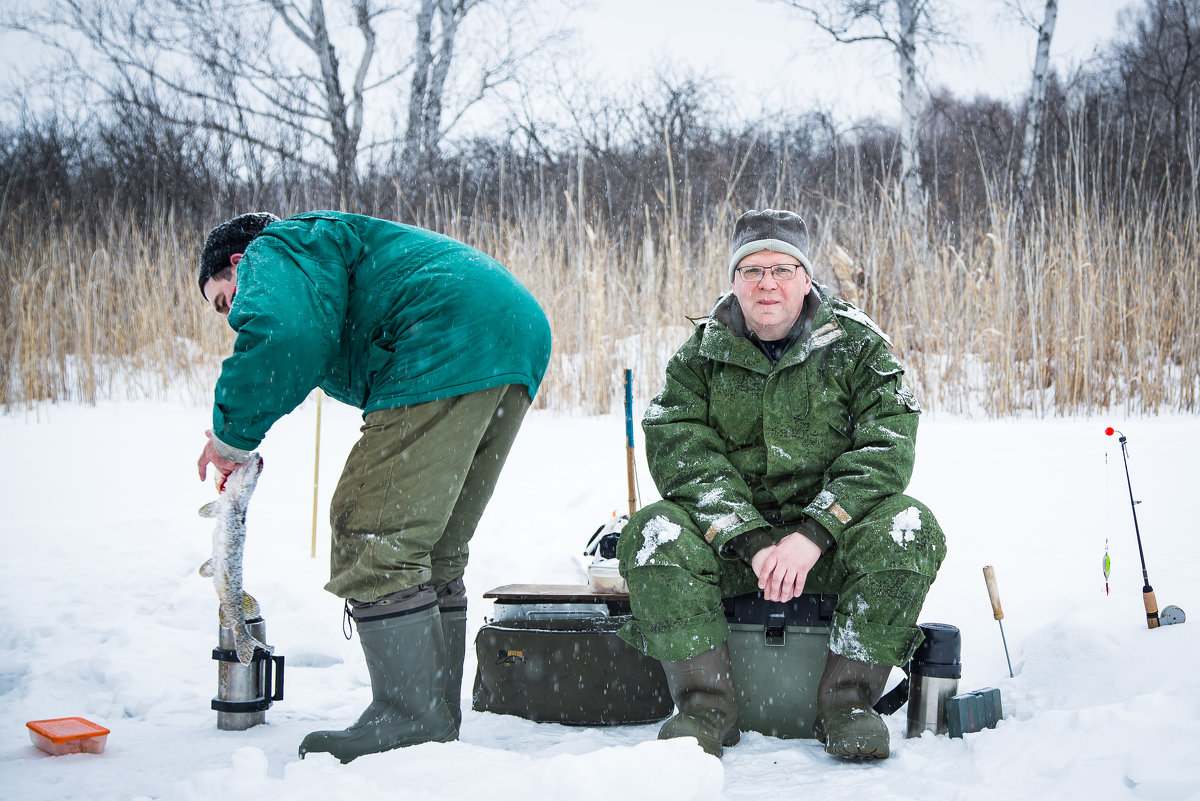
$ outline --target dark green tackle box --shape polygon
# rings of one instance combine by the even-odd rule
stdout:
[[[739,729],[784,738],[812,738],[816,712],[817,687],[827,659],[831,623],[837,600],[837,595],[804,594],[788,603],[766,602],[760,593],[725,599],[725,610],[730,632],[729,643],[733,677],[739,703]]]

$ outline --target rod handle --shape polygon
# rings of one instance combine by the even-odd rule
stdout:
[[[983,573],[995,619],[1002,620],[1004,616],[999,596],[997,581],[995,575],[994,567],[990,566],[983,567]]]
[[[1147,617],[1147,624],[1149,629],[1154,629],[1159,627],[1158,609],[1154,591],[1147,583],[1143,590],[1143,599]]]
[[[630,518],[634,515],[638,508],[637,502],[636,481],[635,454],[633,447],[626,448],[627,458],[627,483],[629,491],[628,501]]]

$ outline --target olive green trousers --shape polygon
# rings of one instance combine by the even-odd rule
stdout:
[[[363,434],[350,453],[330,504],[332,536],[330,579],[324,588],[339,597],[370,603],[388,595],[422,585],[439,586],[462,577],[468,560],[468,545],[492,493],[531,399],[524,385],[508,385],[450,398],[371,412],[364,416]]]
[[[887,497],[842,533],[840,541],[826,550],[808,574],[803,592],[839,595],[831,630],[830,649],[844,656],[872,664],[899,666],[907,663],[924,637],[916,624],[924,599],[946,552],[944,533],[927,507],[904,494]],[[703,533],[683,506],[661,500],[636,512],[621,532],[618,547],[621,574],[628,582],[633,619],[618,632],[622,638],[649,656],[666,662],[687,659],[721,645],[729,635],[721,599],[759,591],[757,579],[747,563],[733,554],[719,556],[703,537]],[[785,526],[771,531],[774,542],[796,529]]]

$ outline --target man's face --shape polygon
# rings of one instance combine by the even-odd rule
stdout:
[[[748,255],[739,262],[733,281],[733,293],[739,302],[748,326],[760,339],[770,341],[784,338],[801,313],[805,297],[811,289],[812,282],[806,271],[793,256],[771,250],[764,250]],[[789,280],[778,280],[772,274],[770,268],[777,265],[788,265],[796,268],[796,276]],[[741,268],[759,267],[766,271],[758,282],[747,282],[742,276]]]
[[[236,264],[209,278],[204,285],[203,292],[205,297],[217,313],[227,319],[236,290]]]

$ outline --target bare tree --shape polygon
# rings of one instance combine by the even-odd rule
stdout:
[[[890,47],[896,56],[899,75],[901,186],[906,206],[911,212],[923,218],[925,203],[920,174],[921,168],[917,134],[924,102],[918,86],[919,71],[919,49],[952,41],[947,22],[940,18],[936,0],[817,0],[813,3],[802,0],[777,0],[809,15],[814,25],[841,43],[879,43]]]
[[[1114,47],[1112,57],[1126,112],[1148,130],[1150,136],[1163,139],[1161,145],[1167,152],[1167,158],[1177,169],[1187,164],[1194,168],[1200,146],[1196,116],[1200,113],[1200,0],[1149,0],[1139,12],[1126,11],[1125,26],[1133,30]]]
[[[408,107],[408,118],[404,150],[409,166],[408,175],[425,177],[431,175],[438,155],[438,144],[441,132],[442,98],[445,83],[452,61],[457,33],[463,18],[480,0],[421,0],[416,19],[416,35],[414,47],[414,63]],[[435,11],[438,31],[434,35]]]
[[[1046,89],[1049,71],[1049,53],[1057,16],[1057,0],[1045,0],[1043,20],[1038,28],[1037,50],[1032,75],[1019,169],[1017,202],[1019,211],[1023,214],[1030,198],[1034,177],[1038,168],[1038,154],[1042,139],[1045,108]]]
[[[74,74],[115,107],[140,108],[174,124],[187,125],[241,142],[243,162],[259,170],[295,162],[324,174],[340,203],[353,206],[358,194],[364,153],[404,144],[406,162],[427,174],[438,157],[440,139],[466,109],[515,74],[525,53],[539,45],[537,34],[480,50],[476,86],[458,95],[457,112],[447,124],[445,111],[458,40],[467,14],[485,6],[505,7],[508,17],[522,18],[524,4],[511,0],[417,0],[415,19],[406,13],[413,1],[357,0],[50,0],[41,7],[4,22],[7,29],[23,31],[60,50],[72,62]],[[411,71],[408,129],[398,134],[382,122],[399,93],[393,89]],[[410,20],[416,26],[416,47],[412,53],[391,46],[408,38],[395,35]]]
[[[356,30],[361,38],[348,97],[343,87],[338,53],[332,42],[323,0],[311,0],[307,14],[303,14],[297,5],[279,0],[266,0],[294,37],[311,52],[316,65],[313,83],[314,95],[320,98],[320,105],[314,102],[309,107],[314,117],[323,111],[329,128],[327,142],[335,161],[335,185],[341,203],[353,202],[357,193],[359,144],[362,132],[366,83],[376,51],[376,35],[373,12],[368,0],[349,0]]]
[[[504,85],[516,85],[520,94],[522,74],[553,58],[556,46],[567,37],[562,31],[539,31],[536,20],[538,5],[527,0],[417,0],[412,70],[401,172],[409,186],[428,186],[434,179],[434,169],[442,160],[440,148],[447,131],[454,127],[475,104],[498,91]],[[490,41],[468,42],[474,54],[486,53],[486,58],[476,59],[469,80],[460,83],[457,106],[452,110],[447,103],[450,76],[465,72],[457,65],[465,20],[469,15],[492,33]],[[520,103],[509,97],[507,104]],[[574,0],[559,0],[569,5]]]

